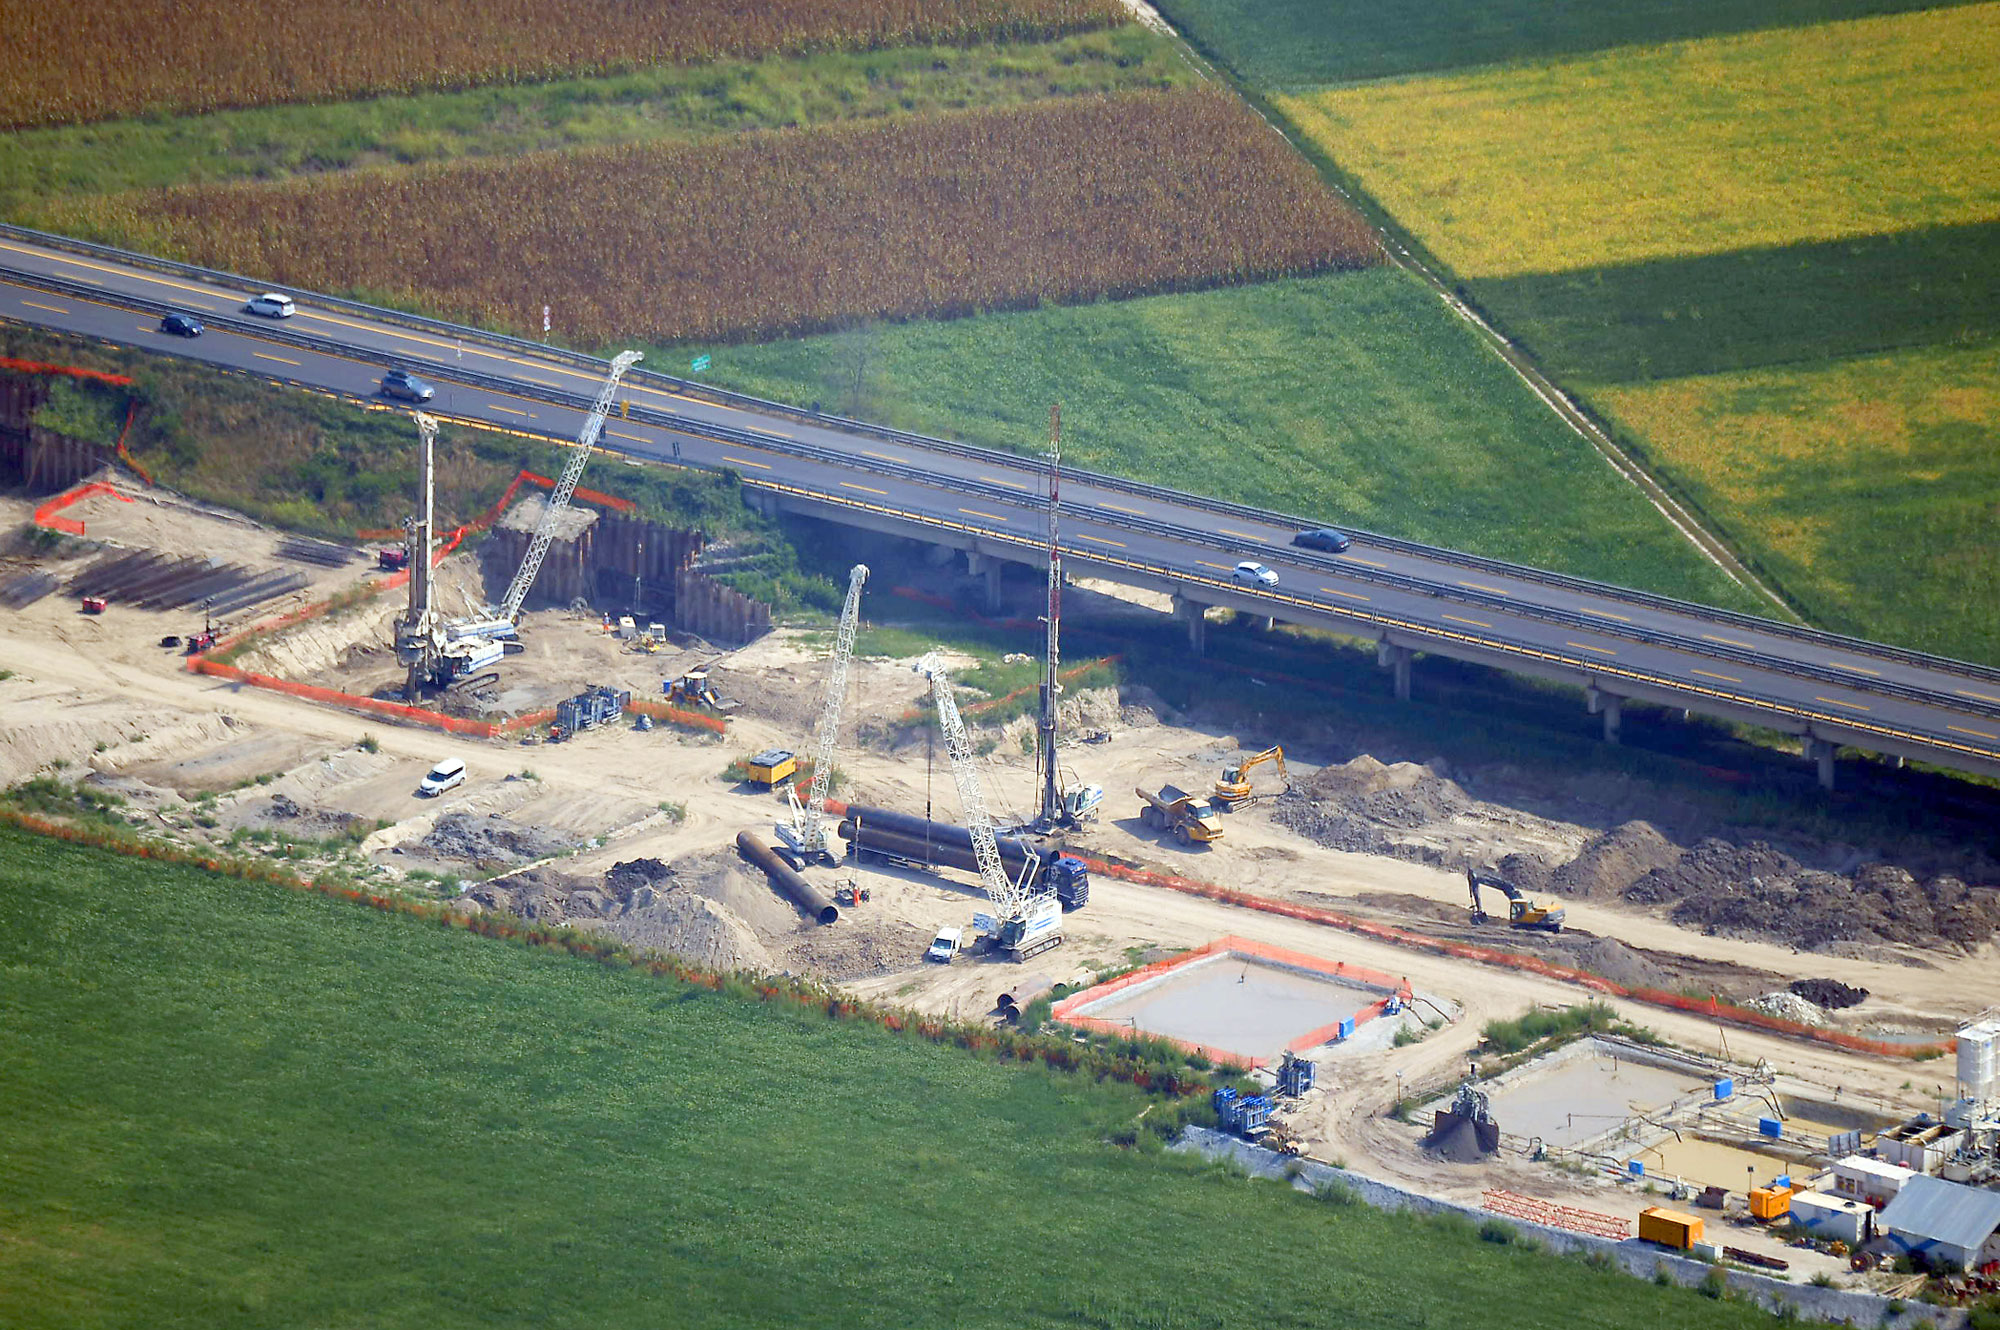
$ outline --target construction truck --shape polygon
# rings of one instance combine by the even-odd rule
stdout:
[[[1512,883],[1493,875],[1481,873],[1468,866],[1466,872],[1471,900],[1471,917],[1474,924],[1484,924],[1489,917],[1482,904],[1481,887],[1487,887],[1499,891],[1508,901],[1508,922],[1511,927],[1560,933],[1563,929],[1566,912],[1564,908],[1549,902],[1530,898]]]
[[[741,708],[740,700],[719,696],[708,679],[712,664],[685,671],[678,679],[662,681],[663,696],[666,704],[708,709],[722,714]]]
[[[1210,843],[1220,839],[1224,833],[1221,821],[1209,804],[1170,784],[1163,785],[1156,795],[1141,787],[1135,788],[1135,792],[1143,802],[1140,811],[1141,821],[1152,830],[1170,832],[1179,844]]]
[[[1289,781],[1284,752],[1281,746],[1273,746],[1244,760],[1239,764],[1225,767],[1221,776],[1214,784],[1211,804],[1220,811],[1233,811],[1235,806],[1255,801],[1249,777],[1250,772],[1258,766],[1274,763],[1280,780],[1289,788]]]

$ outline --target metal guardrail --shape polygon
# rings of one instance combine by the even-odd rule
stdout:
[[[1414,557],[1713,622],[2000,684],[2000,669],[1935,655],[1570,575],[1342,526],[1365,544]],[[242,276],[0,222],[0,235],[49,248],[92,255],[132,266],[255,291],[277,290],[324,308],[453,339],[566,363],[600,378],[608,372],[608,361],[576,351],[396,310],[259,281]],[[661,385],[688,396],[969,460],[1018,465],[1025,459],[1020,454],[959,443],[768,400],[649,370],[635,369],[627,376],[633,383]],[[1193,494],[1105,473],[1074,469],[1064,472],[1074,482],[1238,519],[1298,530],[1327,525],[1322,521]],[[510,392],[522,392],[521,384],[501,380]],[[33,281],[61,280],[24,272]],[[842,454],[844,465],[867,465]],[[455,365],[440,361],[454,375],[463,377]],[[1711,644],[1702,644],[1703,654],[1718,654]],[[354,348],[336,344],[343,355]],[[0,270],[20,271],[1,262]],[[1838,674],[1827,678],[1852,683]],[[1956,697],[1950,704],[1966,710]]]
[[[1301,550],[1296,560],[1350,580],[1568,627],[1837,685],[1852,686],[1856,680],[1840,670],[1628,623],[1612,628],[1590,615],[1343,561]],[[693,418],[654,407],[632,405],[621,419],[710,439],[928,486],[938,478],[924,468],[887,459],[858,459],[846,452],[795,439]],[[353,355],[349,345],[272,320],[224,314],[208,316],[210,324],[278,344],[344,357]],[[1243,557],[1264,552],[1261,544],[1139,515],[1120,514],[1115,526]],[[448,372],[456,382],[588,413],[595,399],[582,393],[453,367]],[[1865,690],[1873,694],[2000,719],[2000,705],[1875,678]],[[954,491],[1000,503],[1019,503],[1021,494],[1006,486],[954,477]],[[77,298],[96,299],[105,294],[97,287],[58,277],[35,275],[37,283]],[[127,305],[156,315],[176,311],[178,305],[141,296],[120,296]],[[1397,619],[1400,630],[1426,635],[1461,636],[1418,621]],[[1244,594],[1269,596],[1266,592],[1172,570],[1150,569],[1182,578],[1228,586]],[[1103,521],[1092,505],[1063,504],[1064,516]],[[1358,616],[1309,596],[1308,603],[1351,619]],[[1646,671],[1648,679],[1686,690],[1691,685]],[[1115,562],[1094,551],[1075,547],[1069,556]],[[1506,637],[1481,638],[1512,647],[1527,646]],[[996,536],[1006,534],[972,524],[955,523]],[[1761,694],[1730,694],[1748,699]]]

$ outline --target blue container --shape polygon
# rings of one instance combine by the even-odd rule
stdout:
[[[1790,1175],[1779,1175],[1771,1184],[1773,1188],[1788,1188],[1792,1187],[1792,1180]]]
[[[1338,1029],[1338,1038],[1344,1041],[1353,1037],[1356,1022],[1351,1018],[1340,1021]]]
[[[1759,1130],[1762,1135],[1774,1139],[1782,1138],[1782,1124],[1776,1119],[1762,1116],[1759,1120]]]
[[[1715,1082],[1713,1088],[1714,1099],[1719,1101],[1729,1099],[1733,1094],[1733,1078],[1722,1078]]]
[[[1645,1167],[1643,1161],[1639,1159],[1630,1159],[1627,1165],[1628,1174],[1633,1177],[1643,1177],[1645,1173]]]

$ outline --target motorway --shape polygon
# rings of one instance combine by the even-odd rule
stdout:
[[[1306,521],[1117,479],[1064,472],[1061,522],[1063,554],[1080,572],[1173,592],[1194,616],[1202,605],[1220,605],[1376,639],[1406,689],[1410,652],[1441,654],[1586,686],[1614,729],[1620,700],[1657,702],[1801,734],[1830,784],[1834,744],[2000,775],[2000,670],[1937,658],[1360,532],[1342,555],[1312,554],[1288,543]],[[297,316],[267,321],[242,310],[256,284],[69,242],[52,243],[0,229],[0,318],[79,334],[377,404],[382,371],[406,366],[440,385],[433,409],[444,419],[541,438],[573,439],[604,374],[603,363],[578,354],[297,292]],[[608,452],[739,473],[752,496],[789,510],[951,545],[989,559],[1038,565],[1045,528],[1047,470],[1033,460],[755,402],[650,372],[643,365],[627,377],[601,445]],[[210,330],[194,340],[157,332],[158,316],[169,309],[195,313]],[[1267,563],[1281,578],[1270,590],[1234,583],[1230,570],[1243,558]]]

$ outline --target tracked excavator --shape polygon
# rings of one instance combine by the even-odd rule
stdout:
[[[1275,763],[1279,779],[1289,788],[1289,781],[1284,752],[1281,746],[1273,746],[1246,759],[1239,764],[1225,767],[1221,776],[1214,784],[1211,801],[1212,806],[1225,811],[1233,811],[1237,806],[1256,801],[1249,777],[1251,770],[1268,763]]]
[[[1489,917],[1482,904],[1481,887],[1498,890],[1508,901],[1508,922],[1510,927],[1560,933],[1563,929],[1566,911],[1563,907],[1529,897],[1513,884],[1497,876],[1481,873],[1469,866],[1466,871],[1471,900],[1471,917],[1474,924],[1485,923]]]

